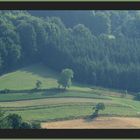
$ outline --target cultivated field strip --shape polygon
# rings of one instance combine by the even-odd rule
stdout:
[[[64,106],[74,107],[77,106],[82,106],[80,107],[84,106],[88,107],[93,108],[94,105],[95,107],[96,103],[95,102],[91,103],[87,102],[81,103],[75,102],[77,103],[71,103],[73,104],[69,103],[62,103],[56,104],[42,105],[27,106],[17,107],[3,107],[2,106],[3,110],[10,111],[15,111],[30,110],[38,109],[51,108],[56,108]],[[113,107],[122,107],[128,109],[129,107],[130,106],[120,105],[122,104],[109,103],[105,103],[106,107],[110,106]]]
[[[55,129],[108,129],[106,128],[110,129],[114,129],[119,128],[124,129],[128,128],[126,129],[140,128],[140,120],[139,118],[131,117],[132,118],[128,117],[100,117],[92,121],[88,121],[85,119],[78,119],[68,120],[52,122],[47,122],[42,123],[42,128]]]
[[[24,107],[31,106],[46,105],[52,104],[67,103],[86,103],[84,102],[95,103],[101,102],[103,101],[105,103],[113,103],[113,101],[111,100],[93,99],[91,98],[49,98],[47,99],[46,97],[45,99],[29,100],[18,101],[8,102],[0,102],[0,106],[3,107]]]
[[[0,94],[0,102],[16,101],[25,100],[37,99],[52,98],[60,98],[58,97],[63,98],[61,97],[67,98],[71,97],[80,98],[88,98],[99,99],[110,100],[112,99],[107,96],[102,95],[104,96],[102,96],[99,94],[92,92],[92,93],[77,91],[69,91],[69,90],[65,92],[59,92],[57,93],[53,92],[49,92],[45,91],[47,92],[30,93],[20,93],[4,94]]]
[[[133,100],[133,96],[129,94],[124,98],[122,98],[122,93],[118,91],[110,90],[98,87],[94,87],[86,85],[83,85],[75,83],[67,90],[63,90],[57,89],[58,85],[56,81],[58,77],[52,71],[41,65],[37,64],[30,67],[24,68],[14,72],[4,75],[0,77],[0,90],[7,88],[11,90],[15,90],[18,93],[0,94],[0,107],[7,113],[14,113],[18,114],[22,116],[23,120],[29,121],[33,121],[44,122],[53,121],[68,120],[78,118],[88,117],[94,113],[93,107],[98,103],[101,102],[105,104],[105,110],[99,112],[101,116],[112,117],[110,116],[129,117],[140,117],[140,102]],[[34,92],[35,84],[36,80],[42,81],[42,86],[40,91]],[[30,91],[27,93],[22,93],[26,90]],[[42,91],[41,89],[46,89]]]
[[[39,122],[46,121],[54,121],[59,120],[72,119],[76,117],[88,116],[92,115],[93,111],[92,108],[94,107],[91,105],[75,105],[77,104],[69,106],[70,105],[64,105],[60,106],[60,105],[53,107],[55,106],[45,107],[45,106],[41,108],[35,108],[24,110],[10,111],[8,112],[15,113],[22,115],[23,119],[27,120],[28,121],[41,121]],[[129,117],[127,116],[135,117],[133,116],[138,117],[138,115],[136,111],[131,108],[127,107],[119,106],[115,106],[107,105],[105,110],[101,112],[100,111],[100,115],[111,116],[124,116]],[[121,111],[120,109],[121,107]]]

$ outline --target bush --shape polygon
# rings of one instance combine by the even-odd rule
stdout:
[[[42,82],[38,80],[36,82],[36,89],[37,89],[41,88]]]
[[[98,112],[96,110],[91,116],[91,118],[95,118],[98,117]]]
[[[36,122],[32,123],[32,129],[40,129],[41,128],[40,123],[34,123]]]
[[[19,128],[22,129],[31,129],[32,128],[30,124],[26,122],[22,122]]]
[[[22,129],[40,129],[41,128],[40,123],[32,123],[22,122],[19,128]]]
[[[15,129],[19,129],[22,122],[22,120],[21,116],[20,116],[16,114],[10,114],[6,117],[7,119],[7,121],[10,127]]]
[[[140,93],[137,93],[134,98],[135,100],[139,100],[140,102]]]
[[[0,107],[0,129],[39,129],[41,128],[40,123],[36,123],[36,122],[31,123],[25,122],[23,121],[21,116],[17,114],[8,114],[4,112],[6,111],[3,111]]]
[[[3,89],[5,90],[1,90],[0,93],[6,94],[10,93],[10,90],[8,89]]]
[[[92,114],[93,119],[94,118],[98,116],[99,109],[100,110],[104,110],[105,108],[105,107],[104,103],[97,103],[99,104],[95,104],[97,105],[92,108],[96,111]]]
[[[8,128],[15,129],[40,129],[41,128],[40,123],[31,123],[25,122],[21,119],[23,118],[17,114],[9,114],[6,118],[8,124]]]

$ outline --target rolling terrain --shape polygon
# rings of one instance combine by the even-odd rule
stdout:
[[[80,119],[84,119],[86,117],[90,116],[94,111],[92,110],[93,106],[102,101],[105,105],[105,110],[100,112],[100,115],[104,117],[123,117],[121,118],[128,117],[136,117],[140,117],[140,102],[134,100],[132,95],[127,94],[126,97],[122,97],[122,93],[118,91],[106,89],[98,87],[94,87],[89,85],[83,85],[73,82],[73,84],[70,88],[65,91],[57,88],[58,87],[57,80],[59,74],[51,70],[47,67],[41,64],[35,64],[4,75],[0,76],[0,90],[8,89],[17,91],[14,93],[0,94],[0,107],[8,113],[16,113],[22,116],[24,120],[29,121],[48,122],[52,122],[64,120]],[[27,92],[35,88],[36,80],[40,80],[42,83],[41,89],[36,92]],[[43,126],[43,128],[47,128],[46,123]]]

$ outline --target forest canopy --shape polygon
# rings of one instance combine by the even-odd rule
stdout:
[[[59,72],[67,67],[73,70],[75,80],[81,83],[112,88],[120,89],[137,92],[140,91],[140,18],[140,11],[98,11],[100,10],[94,11],[9,11],[0,11],[0,74],[2,74],[26,65],[40,62]]]

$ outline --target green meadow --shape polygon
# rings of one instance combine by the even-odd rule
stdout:
[[[37,121],[41,122],[48,121],[63,120],[67,119],[80,118],[88,116],[94,113],[92,109],[97,103],[102,102],[105,104],[105,110],[100,112],[101,115],[106,116],[120,116],[135,117],[139,117],[140,107],[140,102],[133,99],[134,97],[128,93],[126,97],[122,97],[122,93],[118,91],[106,89],[98,87],[93,87],[89,85],[84,85],[76,83],[73,80],[73,85],[65,91],[56,89],[58,88],[57,80],[59,74],[45,66],[41,64],[35,64],[9,73],[4,75],[0,77],[0,90],[8,89],[11,90],[16,90],[16,93],[0,94],[0,104],[1,108],[7,112],[5,113],[16,113],[22,116],[24,120],[29,121]],[[40,91],[34,92],[20,92],[23,90],[30,90],[35,88],[36,80],[41,80],[42,84]]]

